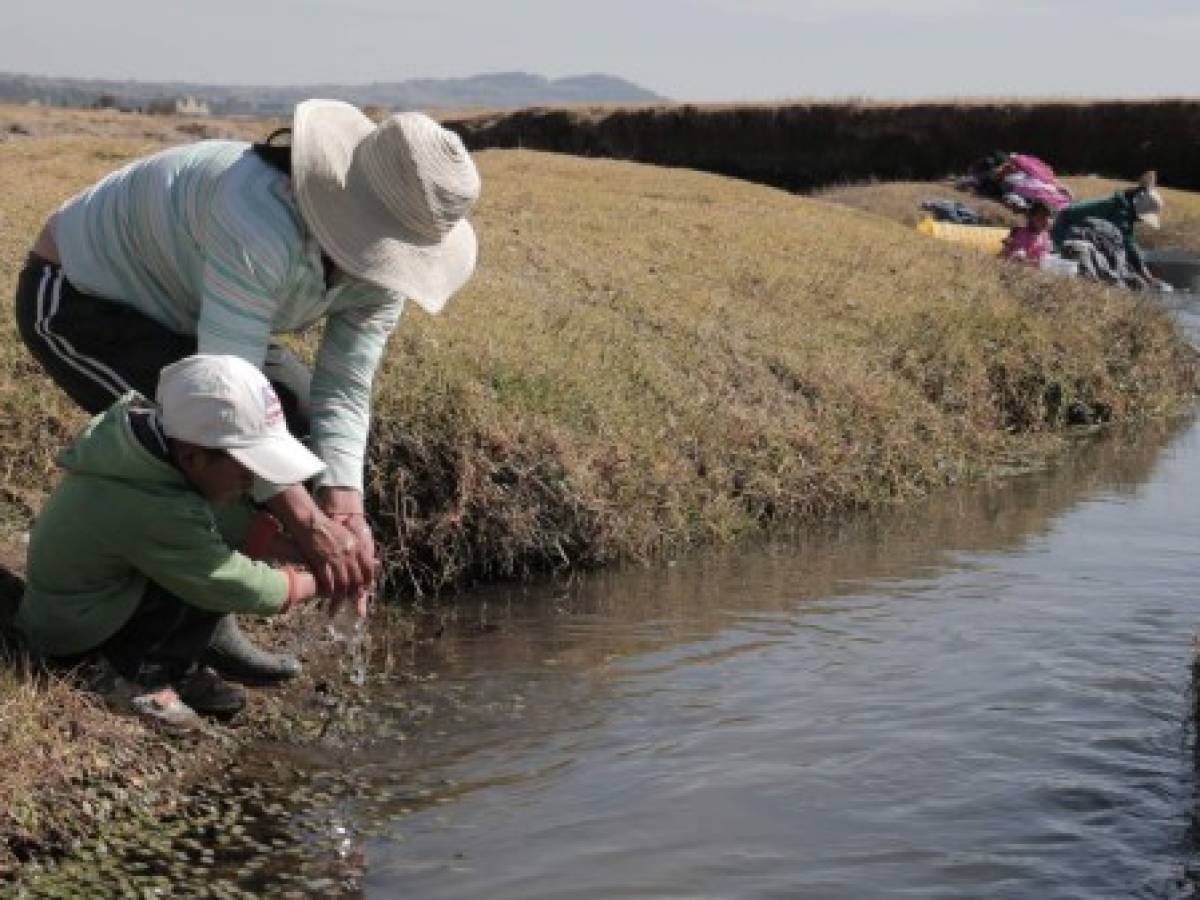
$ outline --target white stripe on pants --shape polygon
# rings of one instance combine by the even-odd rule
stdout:
[[[72,368],[110,394],[114,400],[131,390],[131,386],[117,373],[102,362],[78,352],[65,338],[52,332],[52,319],[58,311],[65,274],[60,267],[56,277],[52,278],[54,266],[46,265],[38,288],[37,309],[34,325],[35,331],[49,350],[64,363]]]

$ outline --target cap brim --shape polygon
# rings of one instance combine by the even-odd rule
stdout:
[[[277,435],[266,439],[262,442],[250,447],[227,448],[226,452],[259,478],[276,485],[290,485],[304,482],[321,472],[325,467],[324,463],[302,444],[290,435]]]

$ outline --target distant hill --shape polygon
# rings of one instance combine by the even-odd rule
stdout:
[[[142,109],[174,98],[193,97],[206,104],[214,114],[276,114],[288,111],[298,101],[311,97],[343,99],[361,106],[376,105],[395,110],[419,108],[479,106],[501,108],[582,103],[633,103],[663,101],[663,97],[621,78],[599,73],[554,79],[523,72],[493,73],[453,79],[419,79],[361,85],[315,84],[289,87],[210,85],[185,82],[147,82],[58,78],[0,72],[0,99],[12,102],[38,101],[49,104],[79,106],[103,105]]]

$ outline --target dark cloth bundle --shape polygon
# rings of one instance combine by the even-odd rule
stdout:
[[[1062,243],[1061,252],[1064,257],[1078,261],[1081,277],[1142,291],[1149,287],[1147,281],[1131,267],[1121,232],[1114,224],[1105,219],[1089,217],[1084,222],[1070,227]]]
[[[982,216],[968,205],[955,200],[937,198],[925,200],[921,204],[921,208],[931,213],[935,220],[951,222],[956,224],[973,225],[982,224]]]

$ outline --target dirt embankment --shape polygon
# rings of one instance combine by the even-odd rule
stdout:
[[[1097,173],[1131,179],[1149,167],[1157,169],[1163,184],[1186,189],[1200,188],[1200,168],[1194,164],[1200,141],[1200,101],[1167,100],[1133,102],[955,103],[873,104],[841,103],[706,107],[687,105],[609,110],[583,109],[534,109],[446,121],[474,149],[519,147],[700,169],[798,191],[861,180],[927,180],[963,171],[971,161],[995,149],[1019,150],[1046,158],[1062,173]]]

